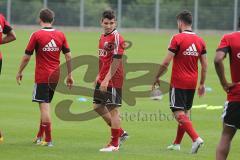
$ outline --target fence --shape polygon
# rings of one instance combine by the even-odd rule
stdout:
[[[38,14],[40,9],[44,7],[47,7],[51,9],[56,13],[55,24],[62,26],[77,26],[81,29],[89,27],[98,27],[102,11],[108,8],[114,9],[117,13],[118,25],[119,28],[151,28],[156,30],[163,29],[171,29],[176,27],[176,22],[175,18],[177,13],[184,9],[190,10],[193,14],[194,18],[194,24],[193,26],[195,30],[199,29],[230,30],[237,30],[238,16],[239,16],[238,9],[240,4],[238,0],[207,0],[210,2],[199,0],[178,0],[173,1],[159,0],[149,0],[148,3],[138,4],[127,3],[123,0],[113,0],[108,3],[104,0],[58,0],[60,1],[52,0],[0,0],[0,12],[4,13],[9,21],[13,24],[26,25],[31,25],[36,24]],[[184,6],[182,3],[184,1]]]

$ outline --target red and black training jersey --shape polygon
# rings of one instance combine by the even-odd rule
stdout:
[[[0,45],[2,42],[3,34],[8,34],[12,29],[12,28],[8,22],[7,22],[5,18],[1,13],[0,16]],[[2,56],[0,51],[0,59],[2,59]]]
[[[198,77],[198,61],[201,55],[206,54],[206,47],[204,41],[197,35],[193,32],[188,30],[181,33],[174,35],[171,40],[170,43],[168,50],[174,53],[175,54],[173,60],[172,72],[171,79],[171,87],[175,88],[186,89],[195,89],[197,85]]]
[[[124,41],[123,37],[119,34],[117,30],[115,30],[109,34],[102,34],[99,41],[99,76],[98,83],[101,83],[104,79],[108,72],[110,68],[113,58],[121,58],[121,57],[124,53]],[[123,78],[124,74],[122,61],[121,61],[116,72],[112,78],[109,82],[109,86],[116,88],[121,88],[123,84]]]
[[[60,61],[60,52],[62,51],[64,54],[70,52],[69,46],[66,39],[65,35],[62,32],[52,28],[43,28],[33,33],[30,38],[29,42],[25,51],[25,54],[30,55],[32,55],[35,49],[36,55],[35,76],[35,83],[48,83],[50,75],[54,73],[58,73]]]
[[[240,42],[239,44],[240,38],[240,32],[235,32],[228,34],[224,35],[218,47],[217,51],[222,51],[226,53],[226,54],[229,53],[230,62],[231,78],[232,82],[237,84],[232,88],[230,90],[227,97],[228,101],[240,101]]]

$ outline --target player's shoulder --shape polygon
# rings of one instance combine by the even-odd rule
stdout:
[[[178,37],[184,35],[181,33],[176,33],[175,35],[174,33],[172,37]]]
[[[236,32],[227,33],[222,36],[222,39],[231,39],[231,38],[236,36],[237,34],[239,37],[240,33],[239,31],[234,31]]]
[[[121,36],[121,35],[117,29],[116,29],[110,34],[114,35],[118,35]]]
[[[56,33],[64,35],[64,32],[58,29],[53,28]]]
[[[117,29],[115,29],[111,34],[120,39],[121,41],[123,38],[123,36],[119,33]]]
[[[35,37],[42,31],[40,29],[31,33],[30,37]]]
[[[63,38],[66,37],[64,32],[60,30],[56,29],[55,30],[55,31],[59,36]]]
[[[203,38],[204,37],[199,36],[201,35],[196,34],[196,36],[201,42],[205,44],[205,42]]]
[[[171,36],[173,37],[170,39],[180,39],[186,35],[182,33],[177,33]]]
[[[1,12],[0,15],[0,19],[5,19],[5,17]]]

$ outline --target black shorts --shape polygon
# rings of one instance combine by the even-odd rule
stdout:
[[[120,107],[122,104],[122,90],[121,88],[117,88],[109,87],[107,88],[107,92],[101,92],[99,88],[100,88],[100,84],[98,83],[97,83],[94,91],[93,102],[93,103],[97,104],[101,104],[105,106],[109,105],[113,105],[118,106]]]
[[[45,103],[50,103],[52,100],[56,86],[58,85],[55,83],[47,84],[49,83],[36,83],[34,86],[32,101],[34,102]]]
[[[228,100],[225,104],[224,109],[222,116],[223,121],[225,125],[238,129],[240,129],[240,102],[228,102]]]
[[[184,89],[174,88],[170,88],[169,97],[170,103],[170,107],[172,111],[173,112],[181,110],[186,111],[191,109],[192,107],[195,91],[195,89]]]

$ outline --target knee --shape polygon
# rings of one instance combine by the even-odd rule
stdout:
[[[191,123],[187,115],[183,114],[179,114],[181,115],[178,115],[175,117],[178,122],[178,123],[182,124],[187,123]]]

